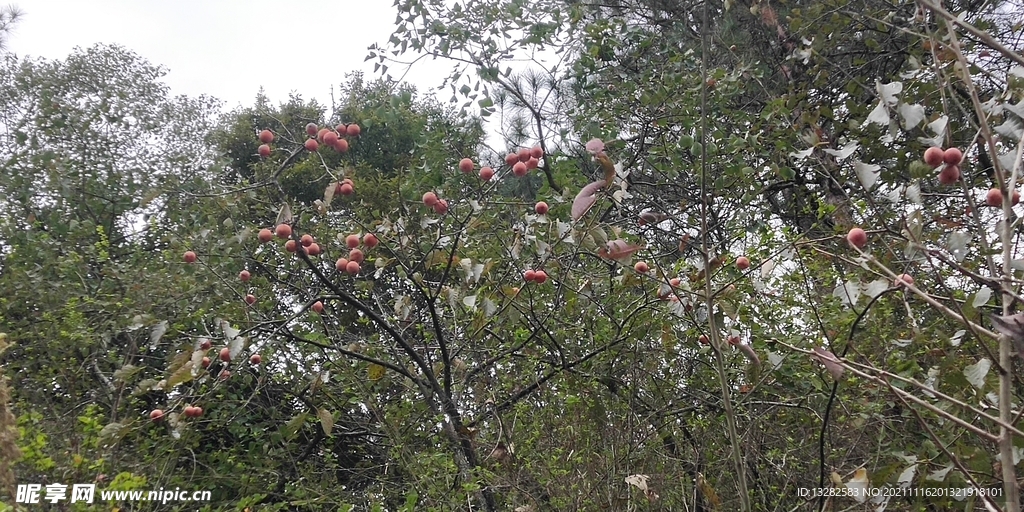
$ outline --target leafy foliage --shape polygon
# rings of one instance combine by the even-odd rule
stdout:
[[[60,62],[7,60],[2,74],[5,129],[3,191],[2,328],[13,342],[2,358],[19,432],[18,482],[59,477],[128,489],[180,486],[212,490],[211,508],[406,510],[743,510],[844,507],[904,509],[981,507],[986,498],[906,496],[887,501],[801,495],[800,488],[1002,487],[1005,497],[986,504],[1018,511],[1015,461],[1024,443],[1013,406],[1022,394],[1011,353],[1024,336],[1014,310],[1023,258],[1018,254],[1022,71],[1000,4],[951,6],[824,2],[695,4],[646,1],[593,4],[491,0],[469,3],[399,0],[399,28],[389,44],[369,49],[385,73],[391,52],[424,51],[462,63],[449,81],[459,112],[392,81],[351,76],[332,109],[295,97],[273,108],[265,97],[212,123],[209,99],[167,98],[158,69],[116,46],[83,50]],[[486,148],[481,119],[462,115],[472,109],[500,123],[504,147]],[[960,156],[934,166],[920,159],[928,146],[964,149]],[[538,66],[521,74],[507,66],[525,51]],[[262,129],[275,134],[269,154],[259,156]],[[936,176],[955,165],[960,179],[949,185]],[[476,173],[485,164],[497,173],[487,181]],[[520,178],[513,168],[537,164]]]

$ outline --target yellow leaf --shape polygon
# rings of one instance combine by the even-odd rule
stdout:
[[[697,484],[698,488],[712,506],[713,510],[719,510],[721,506],[721,501],[716,492],[704,478],[703,474],[698,473]]]
[[[317,410],[317,415],[321,423],[321,425],[326,436],[330,436],[333,428],[334,422],[333,414],[329,411],[323,408]]]
[[[615,166],[605,153],[599,153],[597,158],[604,172],[604,181],[609,187],[613,182],[616,175]]]
[[[372,381],[377,381],[384,377],[385,373],[385,369],[383,366],[376,364],[372,363],[368,366],[367,373],[368,379]]]

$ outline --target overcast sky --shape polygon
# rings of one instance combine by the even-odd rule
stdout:
[[[262,85],[273,103],[284,102],[292,90],[329,106],[331,87],[342,83],[346,73],[361,70],[373,76],[373,61],[364,62],[369,44],[386,42],[393,30],[396,13],[390,0],[275,0],[11,0],[24,14],[11,35],[8,48],[17,55],[62,59],[76,46],[87,47],[97,43],[117,43],[170,71],[164,79],[175,94],[210,95],[223,100],[225,109],[251,104]],[[439,85],[451,67],[434,63],[415,66],[404,79],[417,85],[420,92]],[[403,70],[391,65],[390,72],[399,78]]]

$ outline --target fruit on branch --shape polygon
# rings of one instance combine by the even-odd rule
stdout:
[[[535,212],[540,215],[545,215],[549,210],[549,205],[545,202],[541,201],[536,203],[535,208]]]
[[[322,313],[324,309],[323,303],[320,301],[316,301],[316,302],[312,304],[311,308],[317,313]]]
[[[537,270],[534,277],[534,281],[539,284],[543,284],[546,280],[548,276],[544,270]]]
[[[296,252],[298,248],[298,245],[295,240],[288,240],[285,245],[285,247],[286,251],[291,252]]]
[[[255,296],[251,294],[247,294],[245,298],[245,302],[250,305],[254,304],[256,302],[256,298]]]
[[[943,160],[946,164],[951,165],[957,165],[961,162],[963,158],[963,154],[961,150],[955,147],[953,148],[947,148],[944,152],[943,156]]]
[[[991,188],[986,195],[986,204],[990,206],[1001,206],[1003,201],[1003,196],[1002,191],[998,188]]]
[[[186,251],[183,256],[183,260],[187,263],[193,263],[197,260],[197,256],[195,252],[191,251]]]
[[[524,272],[524,280],[527,282],[533,282],[536,278],[536,273],[533,269],[529,269]]]
[[[348,261],[346,268],[346,272],[351,275],[355,276],[359,273],[361,269],[359,263],[355,261]]]
[[[350,183],[343,183],[338,187],[338,191],[339,191],[341,195],[346,196],[352,195],[354,192],[354,186]]]
[[[331,144],[332,148],[339,153],[343,153],[347,152],[349,148],[349,142],[345,139],[338,139],[335,143]]]
[[[219,357],[222,361],[226,362],[230,362],[231,360],[230,349],[226,347],[225,347],[221,349],[219,353]]]
[[[923,158],[926,164],[934,168],[936,168],[944,163],[944,152],[941,148],[932,146],[925,151]]]
[[[258,234],[258,239],[263,243],[269,242],[273,236],[273,232],[266,228],[262,228]]]
[[[326,128],[320,128],[317,133],[316,135],[316,139],[320,142],[324,142],[324,138],[326,134],[330,132],[329,128],[324,127]]]
[[[701,334],[698,339],[699,343],[707,345],[710,344],[709,337],[705,334]]]
[[[526,165],[527,169],[530,170],[537,169],[539,166],[539,160],[535,158],[532,157],[527,160]]]
[[[947,185],[953,184],[960,179],[961,172],[958,165],[946,165],[940,172],[938,178],[940,184]]]
[[[247,270],[241,270],[239,274],[239,279],[244,282],[248,282],[251,278],[251,273]]]
[[[372,249],[378,245],[379,241],[377,237],[372,233],[367,233],[363,238],[363,243],[367,248]]]
[[[361,133],[361,128],[359,124],[352,123],[347,126],[346,132],[349,137],[359,137]]]
[[[479,173],[480,178],[485,181],[489,181],[493,178],[494,174],[494,170],[490,167],[482,167]]]
[[[309,247],[314,241],[314,238],[309,234],[304,234],[300,239],[300,243],[305,247]]]
[[[321,252],[320,246],[316,243],[314,242],[307,248],[306,249],[308,255],[313,256],[318,256]]]
[[[259,365],[262,361],[261,355],[259,354],[253,354],[250,358],[250,364],[253,365]]]
[[[505,163],[510,166],[512,166],[519,161],[518,155],[515,153],[510,153],[506,155],[505,159]]]
[[[324,143],[332,147],[336,146],[340,139],[336,133],[328,130],[323,134],[322,138]]]
[[[675,287],[679,287],[681,283],[681,279],[678,277],[674,277],[676,278],[671,278],[669,281],[670,286]]]
[[[263,144],[258,147],[258,153],[260,156],[265,158],[270,156],[271,152],[271,150],[270,146],[266,144]]]
[[[432,207],[438,202],[438,198],[434,192],[425,192],[422,197],[422,201],[425,206]]]
[[[336,270],[340,272],[344,272],[347,271],[347,266],[349,262],[349,260],[345,258],[339,258],[336,262]]]
[[[531,157],[531,153],[530,149],[526,148],[520,148],[517,153],[517,159],[521,162],[525,163]]]
[[[899,287],[903,286],[904,284],[913,285],[914,283],[914,278],[908,274],[905,273],[898,276],[894,279],[894,286]]]
[[[318,130],[318,126],[314,123],[308,123],[305,128],[307,134],[311,137],[313,137],[317,135]]]
[[[650,270],[648,264],[644,261],[637,261],[634,265],[634,270],[639,273],[646,273]]]
[[[364,261],[364,254],[360,249],[354,248],[350,250],[348,259],[352,262],[359,264]]]
[[[230,370],[225,369],[220,372],[219,377],[222,380],[227,380],[231,377],[232,373]]]
[[[269,130],[264,129],[260,132],[258,137],[260,142],[264,144],[270,144],[274,139],[274,134]]]
[[[305,141],[304,147],[307,151],[314,152],[318,151],[319,147],[319,143],[314,139],[310,138]]]
[[[184,408],[183,412],[185,417],[190,418],[197,418],[202,416],[203,411],[201,407],[196,407],[189,405]]]
[[[848,242],[855,247],[860,248],[864,247],[867,242],[867,235],[865,231],[859,227],[855,227],[850,230],[847,236]]]
[[[211,363],[211,359],[208,357],[203,356],[201,364],[203,368],[207,368],[209,367]]]
[[[163,418],[164,414],[164,412],[160,409],[155,409],[151,411],[150,415],[150,419],[153,421],[159,421]]]
[[[200,342],[199,347],[202,350],[209,350],[212,346],[212,342],[207,338],[203,338]]]
[[[539,160],[542,158],[544,153],[542,148],[539,144],[532,147],[530,151],[531,153],[531,157]]]
[[[357,248],[360,244],[360,238],[358,234],[351,234],[346,237],[345,241],[347,248],[352,249]]]
[[[292,233],[292,229],[290,225],[282,223],[276,226],[275,231],[276,234],[279,238],[286,239],[290,237]]]
[[[442,215],[446,214],[448,210],[448,205],[447,201],[443,199],[439,199],[433,206],[435,213]]]
[[[742,271],[747,270],[750,266],[750,260],[745,256],[741,256],[736,259],[735,265],[738,270]]]
[[[518,177],[524,177],[528,172],[528,168],[525,162],[518,162],[513,165],[512,171],[514,175]]]
[[[473,171],[475,167],[473,160],[469,158],[464,158],[460,160],[458,166],[460,171],[464,173],[469,173]]]

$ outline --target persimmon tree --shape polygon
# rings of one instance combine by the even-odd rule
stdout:
[[[402,23],[389,45],[370,47],[371,59],[415,49],[462,63],[452,82],[460,114],[391,81],[351,80],[332,109],[296,98],[274,108],[265,99],[225,117],[211,139],[221,158],[206,160],[202,143],[166,161],[202,156],[187,174],[175,163],[158,191],[111,194],[107,225],[124,228],[134,206],[152,205],[153,243],[70,237],[52,247],[96,247],[89,259],[47,261],[38,246],[69,217],[83,224],[99,205],[68,209],[68,189],[10,177],[2,185],[35,198],[3,203],[35,214],[33,230],[6,229],[4,328],[12,345],[2,355],[21,432],[19,476],[115,474],[108,488],[192,487],[214,489],[216,507],[468,510],[687,509],[695,510],[971,508],[1019,510],[1016,468],[1022,446],[1016,349],[1022,323],[1015,311],[1022,266],[1017,241],[1022,130],[1020,53],[998,5],[844,3],[554,3],[401,1]],[[26,173],[48,168],[58,179],[89,166],[74,145],[53,168],[42,143],[14,139],[7,144]],[[971,488],[967,494],[823,497],[800,489],[857,490],[887,488]],[[504,128],[498,146],[487,146],[472,106]],[[97,168],[81,189],[99,195],[119,181]],[[509,67],[524,52],[542,66],[523,74]],[[43,294],[43,278],[57,276],[61,294]],[[558,65],[547,64],[541,49],[557,48]],[[49,87],[27,104],[53,102]]]
[[[693,445],[699,461],[707,455],[702,442],[728,434],[731,458],[699,486],[693,504],[714,506],[725,493],[736,510],[765,507],[799,486],[956,486],[1003,489],[997,505],[1018,510],[1013,452],[1020,447],[1012,398],[1019,394],[1005,338],[998,340],[992,323],[1014,330],[985,312],[1013,313],[1017,260],[1013,212],[1018,152],[1019,53],[1012,23],[999,13],[1011,4],[917,3],[894,7],[874,2],[771,4],[744,1],[721,4],[643,2],[587,4],[480,2],[455,8],[441,2],[399,2],[404,15],[390,43],[371,49],[371,56],[388,65],[391,52],[445,56],[457,64],[450,81],[454,95],[490,114],[497,99],[504,115],[521,115],[507,138],[514,141],[522,129],[569,153],[594,135],[610,140],[630,184],[601,220],[621,225],[656,249],[661,264],[686,269],[699,279],[735,254],[744,254],[753,268],[732,284],[743,297],[736,306],[710,303],[704,327],[717,355],[734,328],[762,359],[749,389],[729,374],[737,369],[714,357],[713,385],[695,386],[720,395],[723,414],[711,423],[700,413],[681,418],[671,428],[687,431],[704,426]],[[957,148],[967,157],[932,167],[921,160],[928,147]],[[907,395],[914,382],[892,382],[898,376],[947,390],[942,398],[924,388]],[[844,238],[858,226],[866,230],[867,245],[852,248]],[[862,365],[855,379],[833,382],[830,375],[854,364]],[[735,279],[727,272],[705,291],[705,299]],[[518,74],[511,65],[519,59],[534,63],[532,74]],[[888,429],[911,419],[921,426],[919,433]],[[669,396],[691,392],[693,382],[680,379]],[[809,379],[812,359],[829,370]],[[817,443],[793,445],[790,432]],[[1012,208],[996,215],[987,203]],[[963,429],[943,436],[950,422]]]

